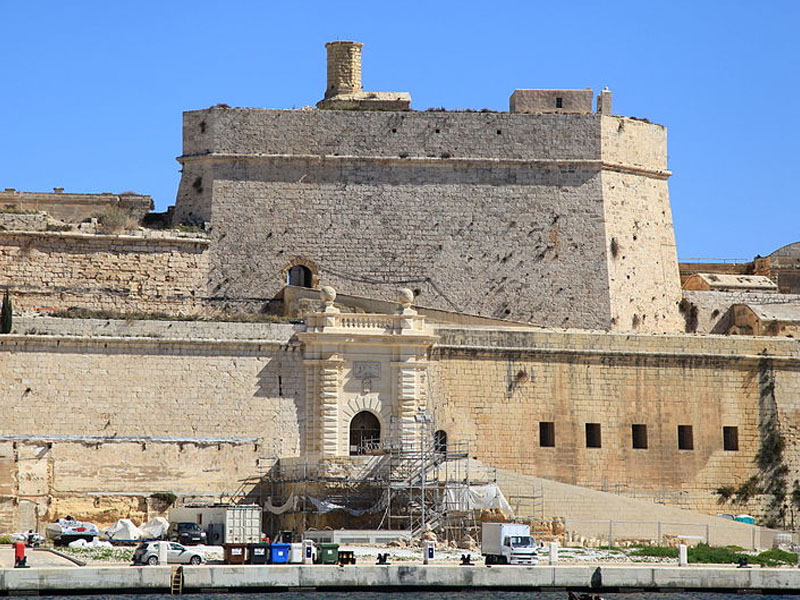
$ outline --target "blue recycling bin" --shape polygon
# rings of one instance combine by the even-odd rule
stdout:
[[[273,543],[270,546],[270,564],[287,564],[289,561],[290,548],[292,546],[288,543]]]

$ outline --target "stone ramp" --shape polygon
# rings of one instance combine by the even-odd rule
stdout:
[[[494,472],[499,486],[513,507],[521,505],[514,498],[538,498],[527,505],[536,508],[537,514],[520,515],[551,522],[555,519],[563,520],[565,533],[573,536],[597,540],[606,545],[611,534],[613,544],[623,541],[668,541],[683,538],[687,543],[706,542],[716,546],[736,545],[745,548],[771,548],[775,534],[782,532],[740,523],[714,516],[554,481],[501,469],[496,469],[471,459],[470,472],[476,474]]]

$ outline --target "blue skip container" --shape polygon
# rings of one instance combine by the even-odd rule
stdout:
[[[291,545],[288,543],[272,543],[270,546],[270,563],[275,564],[285,564],[289,562],[289,557]]]

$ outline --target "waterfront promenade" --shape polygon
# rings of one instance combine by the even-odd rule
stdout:
[[[388,566],[366,565],[331,566],[313,565],[267,565],[263,566],[205,565],[183,568],[183,593],[203,591],[246,591],[394,589],[406,590],[483,588],[487,589],[552,590],[560,589],[606,591],[649,590],[688,591],[739,591],[800,593],[800,568],[761,568],[743,569],[715,566],[605,566],[601,565],[525,566],[392,565]],[[0,595],[91,592],[168,592],[173,567],[158,567],[111,566],[107,567],[63,567],[16,569],[0,569]]]

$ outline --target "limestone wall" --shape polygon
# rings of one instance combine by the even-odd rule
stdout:
[[[147,499],[153,492],[220,495],[253,483],[278,457],[300,456],[303,439],[320,410],[307,404],[308,358],[295,339],[297,326],[199,323],[161,324],[162,337],[153,339],[152,325],[90,320],[79,329],[72,321],[40,319],[19,320],[24,329],[48,321],[47,335],[0,335],[0,479],[0,530],[55,516],[60,510],[106,518],[151,512]],[[787,481],[800,478],[800,340],[727,336],[612,334],[574,331],[438,327],[422,401],[428,400],[450,444],[469,443],[471,455],[491,465],[518,472],[707,512],[761,510],[761,501],[746,507],[720,508],[712,491],[722,486],[737,486],[758,472],[754,460],[761,442],[760,424],[773,401],[777,409],[777,426],[786,439]],[[376,391],[390,395],[389,368],[368,390],[345,374],[342,401],[349,406],[345,418],[366,407],[362,398]],[[334,344],[343,361],[373,360],[380,347],[368,353]],[[631,425],[647,426],[647,449],[632,449]],[[554,423],[555,447],[540,446],[540,422]],[[600,425],[600,448],[586,448],[585,423]],[[693,449],[678,449],[678,425],[692,426]],[[737,427],[738,450],[724,449],[722,427]],[[346,436],[347,418],[337,426]],[[386,430],[397,425],[387,415]]]
[[[61,309],[78,306],[83,308],[134,311],[197,312],[199,299],[205,295],[208,272],[207,240],[199,238],[172,238],[123,235],[99,235],[47,232],[7,232],[0,232],[0,288],[11,289],[16,309],[48,308]]]
[[[600,185],[599,176],[589,171],[526,170],[402,164],[377,172],[369,166],[349,168],[351,181],[345,186],[338,181],[341,168],[331,164],[269,165],[249,164],[246,177],[233,172],[215,182],[211,288],[216,294],[232,297],[272,297],[285,282],[286,268],[296,263],[308,265],[324,285],[332,285],[344,293],[393,300],[399,285],[415,289],[421,303],[430,307],[508,319],[603,329],[609,325],[607,276],[595,257],[603,254],[602,205],[597,199]],[[515,185],[494,184],[509,177],[515,178]],[[467,184],[471,194],[481,193],[480,201],[465,195]]]
[[[226,341],[128,338],[7,335],[0,338],[0,411],[4,416],[0,425],[0,447],[0,520],[0,531],[28,525],[37,513],[42,519],[56,516],[58,505],[71,514],[91,514],[111,510],[142,512],[141,501],[153,492],[168,491],[183,495],[234,493],[246,477],[254,477],[267,470],[277,456],[297,454],[305,394],[301,354],[287,340],[286,332],[273,330],[270,339]],[[14,501],[19,498],[30,500],[34,510],[22,514]],[[129,499],[117,504],[108,499],[121,495]]]
[[[127,212],[136,221],[141,220],[145,214],[153,208],[152,198],[148,195],[143,195],[132,192],[125,192],[118,194],[109,193],[89,194],[64,192],[63,188],[54,188],[54,192],[23,192],[7,187],[4,191],[0,191],[0,208],[30,211],[45,211],[53,218],[72,223],[78,223],[91,217],[97,217],[109,210],[121,210]]]
[[[667,182],[666,129],[660,126],[620,117],[602,117],[602,153],[604,164],[626,166],[619,169],[611,168],[603,171],[602,180],[605,214],[606,241],[612,321],[617,331],[679,332],[684,328],[679,311],[681,292],[676,249]],[[629,171],[631,167],[650,170],[654,176],[646,177]]]
[[[773,371],[780,426],[787,438],[787,463],[791,482],[800,472],[797,431],[800,345],[792,340],[687,336],[624,336],[581,333],[438,330],[441,340],[435,351],[438,372],[434,389],[437,426],[447,432],[448,440],[468,440],[473,446],[472,454],[486,463],[518,472],[712,512],[721,510],[712,491],[724,485],[738,486],[757,472],[754,461],[760,442],[758,427],[763,389],[762,371],[767,367]],[[585,423],[599,423],[601,430],[601,448],[586,448]],[[540,447],[539,422],[555,423],[555,447]],[[632,449],[632,424],[646,424],[648,449]],[[738,427],[738,451],[723,450],[723,427]],[[678,449],[678,425],[692,426],[693,450]],[[764,363],[760,353],[777,357]]]

